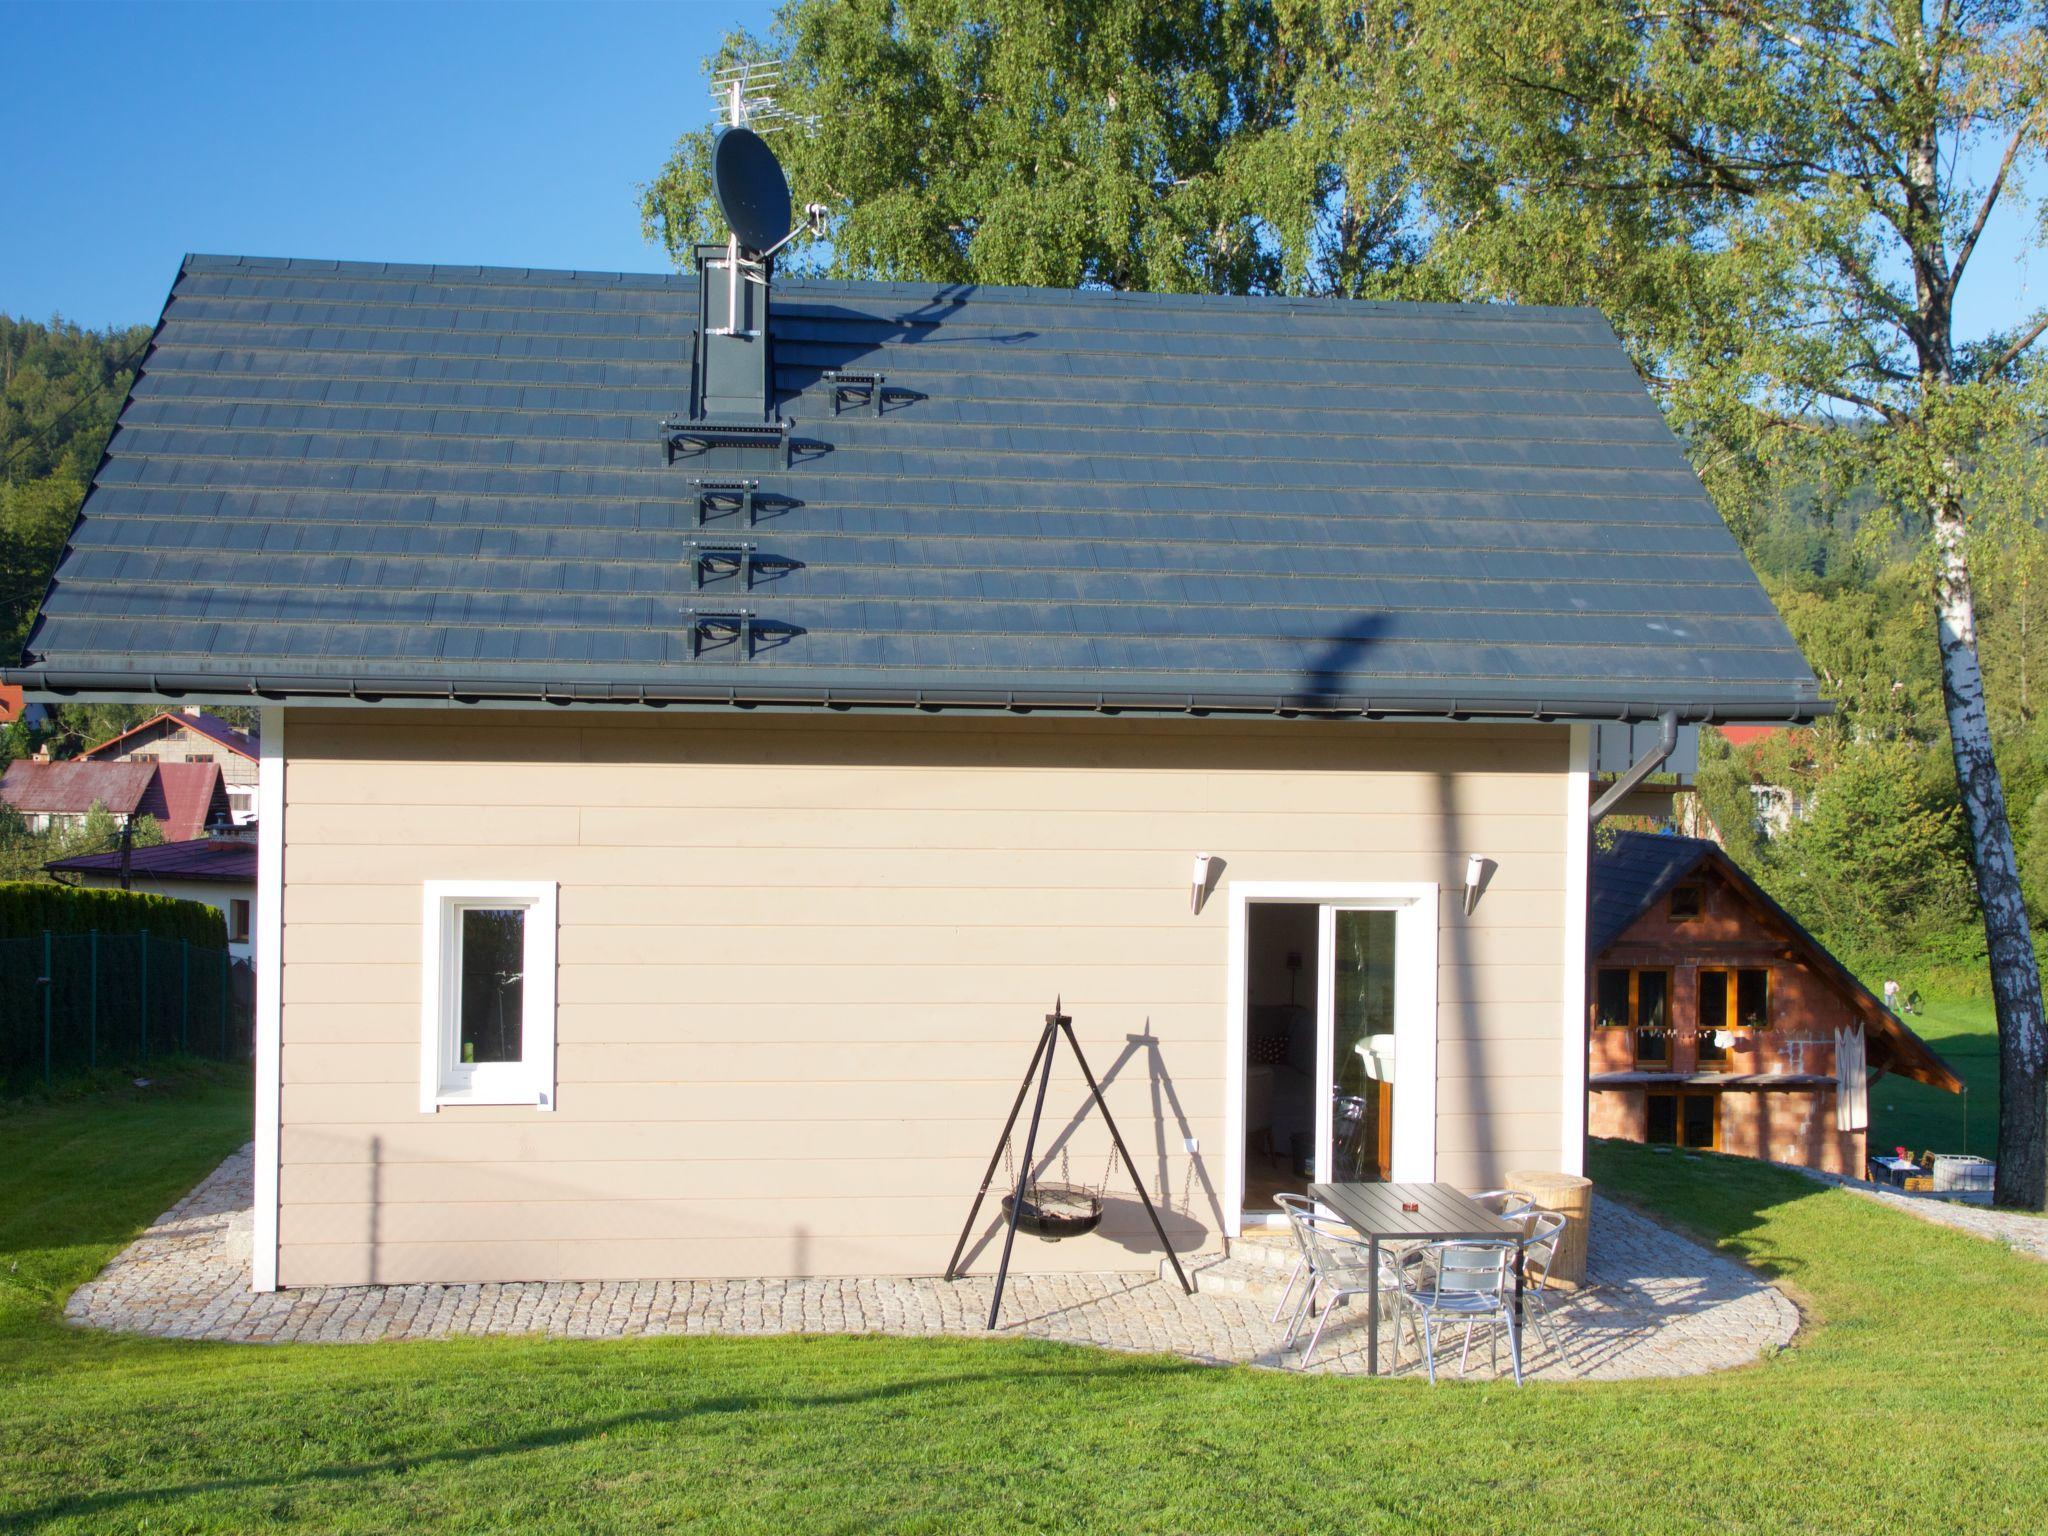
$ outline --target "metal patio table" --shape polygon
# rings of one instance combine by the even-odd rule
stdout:
[[[1523,1273],[1521,1250],[1526,1233],[1522,1223],[1503,1218],[1447,1183],[1344,1182],[1310,1185],[1309,1196],[1355,1228],[1367,1244],[1370,1270],[1377,1278],[1381,1243],[1468,1239],[1513,1242],[1516,1246],[1516,1316],[1521,1316]],[[1377,1283],[1368,1296],[1368,1374],[1379,1374],[1379,1291]]]

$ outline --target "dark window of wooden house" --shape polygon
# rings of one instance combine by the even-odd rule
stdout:
[[[1670,896],[1670,917],[1675,921],[1683,921],[1698,918],[1703,911],[1703,888],[1698,885],[1681,885],[1672,890]]]
[[[1732,995],[1728,971],[1721,969],[1703,969],[1698,972],[1699,982],[1696,1052],[1697,1061],[1702,1067],[1725,1064],[1728,1059],[1728,1048],[1724,1041],[1732,1019]]]
[[[1660,1145],[1677,1145],[1692,1148],[1713,1149],[1718,1143],[1718,1092],[1673,1092],[1646,1094],[1645,1142]]]
[[[1670,977],[1668,972],[1644,970],[1635,973],[1637,998],[1635,1014],[1636,1036],[1636,1059],[1639,1064],[1667,1064],[1670,1059],[1669,1024],[1669,991]]]
[[[1718,1094],[1688,1094],[1680,1097],[1682,1143],[1688,1147],[1713,1148],[1717,1141],[1716,1133]]]
[[[1595,1020],[1600,1027],[1634,1030],[1634,1055],[1638,1064],[1660,1065],[1669,1061],[1670,975],[1669,971],[1601,968],[1596,977]]]
[[[1631,972],[1625,969],[1602,969],[1598,972],[1597,985],[1596,1022],[1600,1028],[1627,1027],[1631,1024]]]
[[[523,1052],[525,910],[470,907],[461,911],[458,1047],[464,1065],[519,1062]]]
[[[1768,972],[1763,969],[1742,969],[1735,972],[1735,1022],[1743,1028],[1763,1028],[1768,1026]]]
[[[1715,1038],[1739,1028],[1752,1029],[1768,1027],[1768,970],[1761,968],[1702,968],[1699,974],[1698,1037],[1698,1058],[1702,1065],[1726,1063],[1728,1046]]]
[[[1678,1137],[1678,1096],[1674,1094],[1648,1094],[1646,1098],[1646,1142],[1655,1145],[1676,1145]]]

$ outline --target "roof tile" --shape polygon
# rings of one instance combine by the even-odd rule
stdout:
[[[1584,310],[1088,293],[783,280],[773,316],[778,403],[807,447],[787,471],[730,446],[667,463],[656,422],[685,403],[696,296],[690,277],[188,257],[35,636],[27,678],[284,678],[345,691],[355,681],[450,692],[554,689],[838,699],[919,694],[1193,700],[1228,709],[1300,704],[1638,715],[1661,706],[1766,718],[1810,709],[1817,686],[1602,318]],[[789,563],[746,590],[688,579],[688,542],[740,537]],[[724,645],[690,656],[684,609],[747,606],[777,633],[750,661]],[[786,498],[747,527],[723,518],[699,532],[692,479],[737,473]],[[884,418],[834,412],[823,369],[878,369],[898,394]]]

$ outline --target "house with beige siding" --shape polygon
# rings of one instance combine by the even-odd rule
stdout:
[[[1580,1169],[1586,1132],[1588,752],[1594,722],[1806,720],[1823,708],[1808,671],[1607,326],[1590,311],[1193,297],[747,278],[712,249],[691,274],[653,276],[194,257],[184,263],[21,665],[4,675],[33,696],[260,706],[256,1284],[940,1272],[1054,999],[1062,1000],[1177,1249],[1216,1249],[1311,1177],[1494,1183],[1512,1169]],[[1152,1270],[1162,1255],[1138,1201],[1113,1178],[1096,1234],[1017,1249],[1020,1268]],[[1094,1182],[1108,1143],[1064,1057],[1054,1076],[1039,1166]]]

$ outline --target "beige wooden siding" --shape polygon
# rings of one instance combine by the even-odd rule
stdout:
[[[1228,884],[1233,881],[1440,881],[1438,1175],[1476,1188],[1515,1166],[1557,1166],[1560,1137],[1565,729],[1348,723],[500,713],[291,711],[287,781],[280,1272],[283,1283],[929,1271],[942,1268],[1046,1011],[1062,996],[1179,1246],[1216,1245],[1223,1180]],[[557,881],[560,888],[557,1108],[419,1108],[420,883],[461,878]],[[1114,1185],[1104,1232],[1080,1243],[1019,1243],[1018,1262],[1036,1269],[1153,1268],[1158,1258],[1138,1205]],[[1108,1145],[1063,1057],[1048,1114],[1078,1182],[1098,1181]],[[1199,916],[1189,914],[1189,869],[1196,850],[1225,860],[1221,887]],[[1464,917],[1458,887],[1469,852],[1499,864],[1478,913]]]

